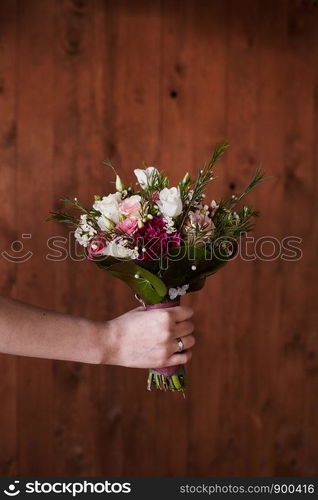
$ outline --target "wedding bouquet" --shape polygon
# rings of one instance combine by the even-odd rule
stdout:
[[[217,145],[209,162],[198,173],[195,179],[191,179],[187,172],[177,187],[169,187],[169,179],[165,173],[145,164],[143,169],[134,170],[137,180],[136,186],[125,186],[110,162],[103,162],[112,168],[116,177],[115,183],[116,191],[105,196],[96,196],[92,208],[84,208],[76,197],[73,202],[66,198],[62,199],[83,213],[79,217],[67,213],[53,212],[48,220],[55,220],[70,224],[76,228],[74,234],[77,241],[83,248],[86,258],[111,274],[127,283],[146,309],[161,307],[172,307],[178,305],[182,295],[201,289],[204,285],[206,277],[215,273],[233,257],[237,250],[237,240],[252,229],[251,219],[259,214],[250,206],[245,205],[237,207],[247,193],[264,179],[261,169],[257,169],[251,181],[241,194],[208,203],[204,192],[207,184],[215,179],[214,166],[227,148],[227,144]],[[183,390],[186,384],[185,371],[183,365],[159,369],[149,369],[148,390],[154,385],[157,389]]]

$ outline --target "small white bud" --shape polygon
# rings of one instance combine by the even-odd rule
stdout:
[[[105,225],[106,226],[108,230],[112,230],[115,226],[115,224],[109,219],[105,216],[102,217],[104,217]]]
[[[125,188],[124,184],[123,183],[118,175],[116,175],[116,184],[115,182],[116,189],[118,192],[122,192]]]
[[[195,265],[192,265],[191,268],[191,270],[195,271],[197,268]]]
[[[137,273],[133,276],[137,279],[141,278],[139,277],[141,276]]]
[[[189,173],[187,172],[184,177],[182,181],[182,184],[186,184],[184,183],[188,182],[189,178]]]

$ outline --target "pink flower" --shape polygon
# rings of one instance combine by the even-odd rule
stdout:
[[[156,203],[158,202],[160,198],[159,199],[159,195],[158,191],[153,191],[152,193],[152,197],[151,197],[153,202]]]
[[[117,230],[127,234],[129,235],[133,235],[136,231],[138,227],[138,225],[136,219],[132,218],[126,218],[126,219],[117,224],[116,227]]]
[[[214,227],[213,221],[211,219],[205,212],[198,210],[194,211],[196,212],[190,211],[189,214],[189,223],[193,225],[198,225],[202,231],[209,231],[213,229]],[[212,232],[209,233],[212,234]]]
[[[160,217],[155,217],[151,220],[148,220],[141,229],[140,227],[135,235],[138,246],[142,245],[145,251],[141,252],[139,256],[139,260],[145,260],[150,261],[157,260],[162,254],[166,254],[169,249],[179,247],[181,244],[181,237],[180,233],[176,232],[168,234],[166,231],[164,218]]]
[[[138,195],[133,195],[133,196],[126,198],[120,205],[119,209],[121,213],[127,217],[133,217],[137,218],[140,216],[141,204],[140,205],[141,197]]]
[[[93,260],[96,256],[104,255],[106,253],[104,253],[106,248],[107,242],[106,238],[101,234],[99,234],[91,240],[87,247],[88,257],[89,260]]]
[[[202,209],[197,209],[197,210],[189,212],[187,221],[186,222],[184,228],[187,238],[188,243],[192,244],[196,244],[198,246],[208,239],[212,234],[215,226],[212,220],[208,214]]]

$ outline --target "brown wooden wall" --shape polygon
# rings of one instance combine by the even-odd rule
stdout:
[[[175,180],[188,170],[194,174],[208,157],[215,142],[228,138],[232,146],[219,168],[219,179],[210,192],[211,198],[240,189],[261,160],[273,179],[250,196],[263,212],[254,234],[259,237],[269,235],[280,239],[293,234],[303,239],[303,258],[296,263],[280,259],[268,262],[236,260],[209,281],[204,291],[185,300],[195,306],[197,345],[189,370],[192,385],[185,400],[177,394],[148,393],[145,389],[145,371],[0,356],[0,475],[219,476],[318,475],[318,377],[317,294],[318,28],[318,9],[302,0],[125,0],[2,0],[0,4],[0,186],[1,250],[10,249],[11,242],[30,232],[33,238],[21,240],[34,255],[26,263],[14,264],[1,257],[1,293],[39,306],[98,319],[109,319],[135,306],[130,290],[88,263],[47,261],[46,240],[53,235],[67,235],[66,227],[43,222],[49,211],[61,206],[57,201],[61,195],[78,195],[87,203],[95,193],[108,192],[111,174],[101,166],[101,159],[112,158],[122,176],[132,181],[132,169],[140,167],[142,160],[159,165]]]

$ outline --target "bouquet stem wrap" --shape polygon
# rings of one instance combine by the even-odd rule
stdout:
[[[158,389],[162,390],[181,391],[185,388],[186,384],[185,369],[183,365],[175,365],[175,366],[153,369],[149,369],[148,383],[147,387],[150,391],[153,385]],[[158,309],[175,307],[180,305],[180,300],[172,302],[161,303],[153,305],[146,305],[146,310]]]

